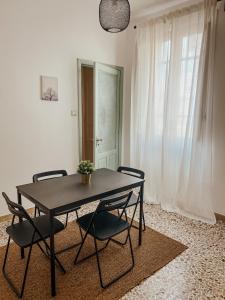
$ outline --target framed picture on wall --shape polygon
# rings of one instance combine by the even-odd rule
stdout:
[[[41,99],[47,101],[58,101],[58,79],[55,77],[41,76]]]

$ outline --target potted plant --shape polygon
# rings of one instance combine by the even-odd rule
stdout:
[[[78,167],[78,173],[81,174],[82,182],[82,183],[87,184],[89,184],[91,179],[91,175],[94,171],[94,167],[92,162],[88,160],[84,160],[86,161],[81,161]]]

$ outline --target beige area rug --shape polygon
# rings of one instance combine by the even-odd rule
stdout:
[[[99,299],[108,300],[119,299],[133,288],[162,268],[188,248],[180,243],[147,227],[145,232],[143,232],[143,243],[141,247],[138,246],[138,231],[132,228],[131,233],[135,258],[135,266],[132,271],[108,288],[104,290],[100,287],[96,258],[95,256],[75,266],[73,263],[77,249],[73,249],[58,256],[58,257],[68,273],[62,274],[56,267],[57,293],[56,300],[82,299],[89,300]],[[31,300],[39,300],[51,299],[50,280],[50,262],[35,244],[33,249],[28,274],[24,295],[24,299]],[[100,260],[106,282],[110,279],[127,268],[131,263],[130,253],[128,245],[121,247],[118,245],[110,242],[107,248],[100,253]],[[20,253],[18,247],[13,243],[10,248],[7,270],[14,282],[16,286],[19,286],[26,261],[20,259]],[[56,236],[56,249],[58,250],[80,239],[79,232],[76,223],[70,223],[67,228]],[[5,300],[18,299],[9,287],[1,272],[0,273],[0,299]],[[88,237],[82,251],[81,256],[93,252],[94,248],[93,238]],[[5,246],[0,249],[0,263],[2,267],[5,250]],[[124,236],[119,237],[121,240]]]

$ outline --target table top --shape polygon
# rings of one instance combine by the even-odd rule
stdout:
[[[68,209],[86,204],[123,191],[140,186],[145,180],[107,169],[98,169],[92,174],[91,183],[89,184],[83,184],[81,181],[81,175],[77,174],[41,181],[40,182],[17,186],[17,191],[45,211],[50,211],[59,212],[62,210]]]

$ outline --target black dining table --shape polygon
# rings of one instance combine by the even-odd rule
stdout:
[[[139,246],[142,242],[142,231],[143,209],[144,180],[104,168],[96,170],[92,175],[91,182],[90,184],[83,184],[81,181],[81,175],[77,174],[51,179],[45,180],[37,183],[33,183],[17,186],[18,203],[22,205],[22,196],[28,199],[49,216],[50,228],[50,252],[51,274],[51,293],[53,297],[56,296],[55,264],[55,251],[53,227],[53,217],[68,209],[72,209],[92,202],[97,201],[109,196],[135,188],[140,187],[140,205],[139,228]],[[24,249],[21,249],[21,257],[24,258]]]

